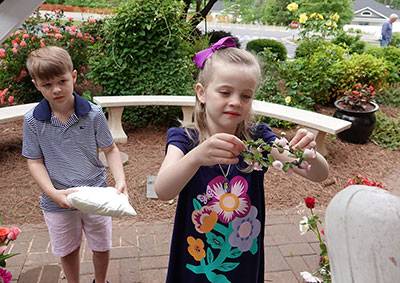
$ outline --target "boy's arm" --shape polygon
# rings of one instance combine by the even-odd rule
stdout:
[[[28,168],[32,177],[39,186],[45,193],[47,195],[61,207],[64,208],[70,208],[70,205],[66,198],[70,191],[66,190],[59,190],[55,189],[51,181],[42,159],[28,159],[27,162]]]
[[[112,144],[112,145],[106,148],[101,148],[101,149],[104,153],[107,160],[108,165],[115,181],[115,187],[119,192],[123,193],[128,196],[127,186],[125,178],[125,176],[119,150],[115,143]]]

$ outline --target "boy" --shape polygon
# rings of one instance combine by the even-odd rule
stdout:
[[[35,86],[41,93],[44,98],[37,106],[26,114],[24,119],[23,142],[22,154],[27,160],[29,170],[33,178],[43,191],[40,201],[40,206],[43,212],[45,221],[48,227],[53,253],[61,258],[62,267],[69,283],[79,283],[79,252],[81,241],[82,229],[85,233],[89,247],[93,252],[93,260],[96,283],[105,283],[111,245],[111,232],[112,226],[111,217],[85,214],[71,208],[66,198],[69,191],[64,189],[80,186],[106,187],[106,171],[98,157],[98,149],[103,150],[115,181],[115,187],[119,191],[127,195],[127,187],[119,151],[107,126],[107,122],[101,108],[83,99],[73,91],[77,76],[77,71],[73,69],[72,61],[67,51],[59,47],[51,46],[32,51],[27,60],[27,68]]]

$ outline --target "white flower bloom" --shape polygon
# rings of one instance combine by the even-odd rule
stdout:
[[[275,169],[280,170],[284,169],[283,168],[283,163],[281,161],[277,160],[273,161],[272,165]]]
[[[300,272],[300,274],[304,280],[305,282],[310,283],[322,283],[321,279],[319,279],[319,278],[312,275],[311,273],[304,271],[305,272]]]
[[[288,142],[288,140],[284,137],[280,138],[277,138],[275,141],[276,144],[282,147],[283,147],[287,146]]]
[[[301,235],[303,235],[308,231],[310,230],[310,227],[308,223],[308,218],[305,216],[302,217],[304,218],[300,221],[299,225],[299,229],[301,233]]]

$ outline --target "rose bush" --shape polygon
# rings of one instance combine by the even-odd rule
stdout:
[[[48,45],[53,45],[65,48],[71,56],[75,68],[81,76],[84,74],[89,55],[89,51],[88,47],[94,44],[99,38],[99,29],[102,23],[92,18],[87,21],[80,22],[76,22],[71,18],[66,18],[61,10],[54,13],[41,15],[39,13],[27,19],[20,29],[11,34],[0,46],[0,105],[11,105],[15,103],[26,103],[39,101],[41,96],[32,83],[25,66],[26,60],[29,53],[38,48]]]

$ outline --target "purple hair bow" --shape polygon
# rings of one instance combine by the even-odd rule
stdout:
[[[220,49],[231,47],[236,47],[236,43],[233,37],[224,37],[212,45],[208,48],[201,51],[200,51],[194,55],[193,60],[193,61],[199,69],[203,69],[205,61],[216,51]]]

